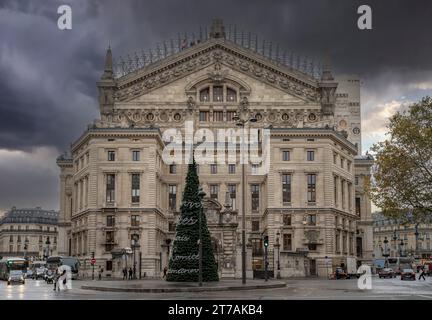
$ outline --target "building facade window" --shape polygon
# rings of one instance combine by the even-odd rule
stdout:
[[[211,174],[217,174],[217,164],[210,164],[210,170]]]
[[[309,214],[307,217],[307,225],[311,226],[315,226],[316,224],[316,215],[314,214]]]
[[[219,185],[212,184],[211,186],[210,184],[210,198],[212,199],[216,199],[217,201],[218,197],[219,189]]]
[[[292,235],[290,234],[283,234],[283,250],[286,251],[292,251]]]
[[[109,203],[111,203],[115,201],[115,174],[107,174],[106,176],[107,180],[106,185],[106,201]]]
[[[223,116],[223,111],[214,111],[213,114],[213,121],[216,122],[222,122],[224,121]]]
[[[290,151],[286,150],[283,150],[282,153],[282,161],[290,161]]]
[[[221,86],[213,86],[213,102],[223,102],[223,87]]]
[[[140,174],[132,174],[132,203],[139,203],[140,201]]]
[[[176,164],[170,164],[169,167],[169,173],[172,174],[176,174],[177,172],[177,168]]]
[[[140,161],[140,151],[137,150],[133,150],[132,153],[132,160],[135,161]]]
[[[226,115],[226,119],[228,123],[229,122],[233,121],[233,119],[236,114],[236,112],[234,111],[227,111]]]
[[[316,174],[308,174],[307,177],[307,201],[310,203],[316,202]]]
[[[236,210],[236,185],[234,184],[229,184],[228,187],[228,191],[230,195],[231,201],[232,210]]]
[[[177,186],[175,185],[169,185],[169,209],[173,211],[177,210],[176,209],[176,204]]]
[[[140,222],[139,215],[132,215],[131,218],[131,226],[134,227],[139,227]]]
[[[260,190],[258,189],[260,189],[258,184],[252,184],[251,187],[251,206],[253,211],[258,211],[259,209],[259,200],[260,194],[259,196]]]
[[[253,220],[252,223],[252,231],[254,232],[258,232],[260,229],[260,224],[258,220]]]
[[[290,203],[291,201],[291,174],[282,174],[282,193],[283,203]]]
[[[201,122],[205,122],[209,121],[209,112],[207,111],[200,111],[199,114],[199,119]]]
[[[291,226],[291,215],[289,214],[284,214],[283,217],[283,225],[286,226]]]
[[[106,223],[107,227],[114,227],[115,225],[115,216],[113,215],[108,215],[106,218]]]
[[[307,161],[314,161],[315,156],[315,152],[312,150],[308,150],[307,153]]]
[[[201,90],[200,93],[200,101],[203,102],[209,102],[210,98],[210,91],[208,87],[206,88]]]
[[[236,102],[237,98],[237,96],[236,91],[230,88],[227,88],[227,102]]]
[[[108,161],[115,161],[115,151],[110,150],[109,152],[108,150]]]
[[[236,165],[234,164],[229,164],[228,167],[228,173],[231,174],[235,174],[236,172]]]

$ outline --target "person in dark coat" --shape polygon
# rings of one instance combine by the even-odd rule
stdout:
[[[133,273],[132,268],[129,268],[129,279],[130,281],[133,277]]]
[[[425,269],[423,266],[421,269],[421,273],[420,273],[418,281],[419,280],[422,278],[426,281],[425,274]]]
[[[163,270],[163,278],[166,278],[168,269],[166,266]]]
[[[126,266],[124,269],[123,267],[123,280],[127,280],[128,278],[128,274]]]

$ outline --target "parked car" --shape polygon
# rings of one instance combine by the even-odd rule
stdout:
[[[34,274],[33,271],[34,270],[28,269],[26,273],[25,274],[25,278],[27,278],[32,279]]]
[[[402,269],[401,272],[401,280],[409,279],[412,280],[416,280],[415,273],[413,269]]]
[[[7,285],[11,285],[11,283],[18,282],[24,284],[25,284],[24,273],[21,271],[23,270],[11,270],[9,274],[9,277],[7,281]]]
[[[396,275],[392,268],[384,268],[380,270],[378,274],[379,276],[379,278],[392,278],[396,277]]]

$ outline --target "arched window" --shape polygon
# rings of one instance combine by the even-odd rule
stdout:
[[[206,88],[201,90],[200,93],[200,101],[203,102],[209,102],[210,98],[210,94],[209,87]]]
[[[226,98],[227,102],[235,102],[237,99],[236,95],[236,91],[230,88],[227,88],[227,96]]]
[[[221,86],[213,86],[213,102],[222,102],[223,100],[223,87]]]

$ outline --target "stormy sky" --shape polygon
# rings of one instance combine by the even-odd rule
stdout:
[[[213,18],[221,17],[226,25],[237,25],[238,30],[254,33],[287,49],[309,56],[323,56],[325,52],[330,51],[335,74],[358,74],[362,82],[362,109],[363,150],[367,150],[371,144],[384,138],[386,120],[393,113],[426,95],[432,95],[432,4],[430,0],[392,1],[306,0],[278,1],[230,0],[206,1],[160,0],[156,1],[118,0],[57,0],[0,0],[0,208],[41,206],[48,209],[58,209],[58,169],[55,163],[57,155],[69,149],[69,146],[98,115],[96,82],[101,76],[106,48],[110,43],[115,57],[154,47],[156,43],[177,37],[178,32],[199,32],[199,27],[209,26]],[[62,3],[72,7],[72,30],[62,31],[57,28],[57,9]],[[372,30],[358,30],[357,25],[357,9],[362,3],[372,7]]]

